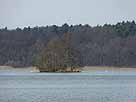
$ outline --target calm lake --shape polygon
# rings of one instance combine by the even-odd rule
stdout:
[[[104,70],[98,71],[86,71],[79,73],[33,73],[28,70],[22,70],[24,71],[16,70],[0,70],[0,102],[136,102],[136,71],[132,70],[133,71],[102,71]]]

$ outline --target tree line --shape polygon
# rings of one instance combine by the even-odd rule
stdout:
[[[52,26],[35,27],[31,28],[31,27],[18,28],[11,30],[7,29],[7,27],[0,29],[0,65],[7,65],[23,67],[24,66],[32,66],[33,64],[33,60],[38,54],[40,57],[40,54],[44,55],[43,58],[48,58],[47,63],[48,61],[48,67],[53,68],[50,63],[55,63],[55,65],[57,65],[61,63],[60,67],[65,68],[63,67],[72,65],[72,63],[82,66],[136,66],[136,45],[135,47],[136,41],[136,25],[135,21],[124,21],[113,25],[109,24],[104,24],[103,26],[99,25],[93,27],[87,24],[85,25],[79,24],[81,25],[71,25],[65,24],[61,26],[52,25]],[[67,61],[73,61],[71,62],[71,63]],[[53,57],[48,57],[48,56],[52,56]],[[71,53],[71,58],[70,56]],[[66,59],[68,60],[63,60]],[[55,70],[57,69],[52,69]]]

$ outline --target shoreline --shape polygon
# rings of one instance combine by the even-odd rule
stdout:
[[[85,71],[98,70],[116,70],[118,71],[123,70],[127,70],[125,71],[130,70],[136,70],[136,67],[118,67],[104,66],[86,66],[82,68],[81,71]],[[20,67],[16,68],[11,66],[0,66],[0,70],[16,70],[14,69],[19,70],[30,70],[35,71],[35,67],[29,66],[31,67]]]

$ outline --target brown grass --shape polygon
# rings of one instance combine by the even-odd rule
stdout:
[[[81,69],[83,70],[87,70],[85,71],[90,70],[136,70],[136,67],[115,67],[101,66],[86,66]]]
[[[13,67],[11,66],[0,66],[0,69],[13,69]]]

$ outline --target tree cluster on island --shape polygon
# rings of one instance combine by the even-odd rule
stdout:
[[[40,53],[33,58],[33,66],[36,66],[39,70],[41,72],[78,72],[80,71],[82,66],[82,62],[81,62],[82,60],[80,52],[73,47],[72,48],[71,41],[71,34],[65,34],[61,37],[55,38],[48,42],[47,46],[46,47],[46,48],[41,50]]]

